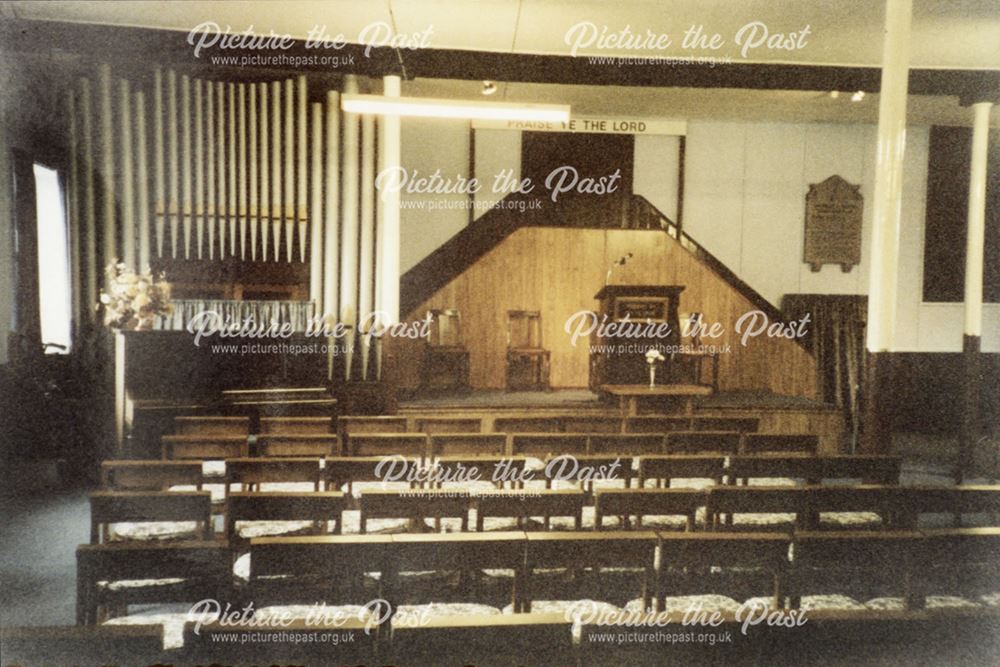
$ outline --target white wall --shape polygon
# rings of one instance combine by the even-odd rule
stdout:
[[[633,181],[633,193],[644,197],[663,214],[673,221],[677,221],[679,186],[679,157],[680,137],[665,135],[635,135]]]
[[[428,178],[438,169],[444,179],[469,178],[470,130],[468,121],[414,118],[403,118],[401,129],[401,163],[411,176],[415,171]],[[408,194],[404,191],[402,195],[400,254],[400,270],[404,273],[469,223],[469,197],[464,194]]]
[[[521,173],[521,146],[522,132],[516,130],[475,129],[475,175],[481,184],[482,188],[475,198],[476,204],[475,219],[479,218],[494,204],[506,196],[506,192],[497,192],[494,188],[496,177],[505,171],[510,171],[513,181],[519,181]]]

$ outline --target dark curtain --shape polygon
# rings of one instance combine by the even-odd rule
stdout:
[[[784,297],[782,304],[783,314],[790,319],[799,319],[808,313],[811,318],[804,341],[806,346],[815,356],[817,363],[818,396],[824,401],[836,405],[844,414],[845,434],[851,445],[851,452],[855,448],[860,427],[861,403],[860,389],[864,379],[866,355],[865,338],[867,310],[867,296],[860,295],[790,294]]]

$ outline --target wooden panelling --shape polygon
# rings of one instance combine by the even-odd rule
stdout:
[[[470,378],[473,388],[504,388],[507,337],[506,312],[518,309],[539,310],[542,314],[542,345],[551,351],[551,383],[553,387],[587,387],[588,377],[589,338],[581,337],[574,346],[565,330],[567,319],[578,311],[596,309],[595,293],[603,286],[607,270],[614,261],[630,252],[634,256],[624,267],[616,267],[612,282],[623,284],[685,285],[680,302],[681,312],[702,312],[706,323],[719,322],[726,332],[711,343],[732,349],[719,357],[719,390],[766,390],[785,395],[815,397],[816,371],[814,358],[793,340],[759,337],[742,346],[734,328],[737,320],[755,306],[662,231],[578,229],[535,227],[518,230],[409,314],[409,319],[419,319],[430,309],[455,308],[461,312],[464,342],[470,353]],[[400,387],[415,388],[419,383],[420,342],[400,346]]]

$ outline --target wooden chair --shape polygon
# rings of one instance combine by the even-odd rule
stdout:
[[[846,454],[839,454],[821,457],[822,466],[821,475],[823,479],[860,479],[866,484],[899,485],[902,460],[900,456],[860,454],[856,455]]]
[[[515,416],[495,417],[493,432],[502,433],[530,434],[549,433],[557,433],[562,432],[562,419],[558,416],[530,416],[523,415]]]
[[[429,435],[429,456],[433,457],[438,456],[462,455],[473,456],[503,456],[507,450],[507,435],[498,433],[445,433]]]
[[[798,453],[816,455],[818,451],[818,436],[814,435],[770,434],[748,433],[744,435],[743,452],[747,454],[766,453]]]
[[[340,449],[337,437],[329,433],[299,433],[281,434],[273,433],[256,436],[256,454],[260,457],[302,457],[321,458],[339,453]]]
[[[698,431],[733,431],[741,433],[752,433],[757,431],[759,427],[759,418],[753,417],[696,416],[691,418],[691,430]]]
[[[782,478],[804,479],[806,484],[818,484],[822,481],[824,467],[822,459],[814,456],[795,454],[787,455],[739,455],[730,457],[728,475],[731,484],[746,484],[749,479]]]
[[[431,322],[420,370],[420,388],[424,391],[447,390],[463,390],[469,388],[469,352],[465,346],[462,334],[461,315],[457,309],[438,309],[429,311]]]
[[[442,417],[414,417],[414,431],[431,435],[436,434],[460,433],[462,434],[482,432],[482,419],[478,417]]]
[[[512,570],[514,574],[511,584],[510,599],[515,610],[520,609],[524,577],[525,533],[517,531],[497,532],[439,534],[404,534],[391,536],[392,541],[388,551],[390,570],[385,576],[384,587],[385,598],[395,610],[400,599],[412,599],[412,592],[407,590],[406,578],[399,576],[406,572],[426,572],[430,571],[467,573],[471,570],[500,569]],[[434,590],[435,599],[427,602],[450,601],[447,592]],[[477,598],[477,592],[473,586],[472,595]]]
[[[727,486],[715,486],[710,489],[706,511],[706,520],[713,530],[724,530],[722,523],[724,518],[727,526],[732,524],[734,515],[747,513],[758,514],[794,514],[796,522],[805,521],[805,517],[809,510],[808,492],[811,487]],[[791,526],[779,524],[775,526],[767,526],[770,529],[788,530]],[[760,530],[760,526],[753,529]]]
[[[354,491],[354,483],[359,482],[379,482],[387,479],[386,457],[380,456],[370,456],[366,457],[344,457],[326,458],[322,474],[326,489],[339,490],[346,484],[348,496],[353,497]],[[422,459],[406,459],[407,466],[418,466],[422,464]],[[412,488],[418,484],[408,484]]]
[[[659,533],[660,543],[660,576],[657,609],[664,609],[664,599],[669,596],[730,592],[739,600],[764,595],[772,597],[772,605],[776,608],[783,606],[780,582],[789,565],[790,535],[771,533],[700,533],[663,531]]]
[[[320,461],[316,459],[294,458],[241,458],[228,460],[226,467],[226,489],[228,494],[234,484],[240,485],[240,490],[252,491],[269,490],[263,489],[262,485],[287,484],[310,484],[313,491],[320,491]]]
[[[211,435],[174,435],[161,437],[161,441],[163,453],[163,460],[189,460],[193,459],[208,460],[213,460],[246,457],[249,453],[247,436]]]
[[[343,493],[334,491],[308,493],[274,492],[250,493],[246,492],[234,492],[229,495],[225,518],[225,534],[231,545],[247,541],[240,534],[238,522],[279,521],[311,521],[315,523],[314,531],[318,533],[325,532],[327,522],[335,522],[333,533],[341,533],[341,513],[345,506],[345,498]]]
[[[720,515],[747,513],[791,513],[796,515],[796,526],[813,531],[818,527],[820,512],[868,512],[880,515],[885,526],[892,526],[900,505],[900,487],[888,486],[809,486],[758,487],[752,486],[723,486],[710,489],[709,496],[708,514],[713,526],[718,527]]]
[[[241,436],[246,437],[250,432],[250,418],[245,416],[217,416],[187,415],[185,416],[175,416],[174,421],[176,435],[205,436]]]
[[[440,526],[440,519],[453,518],[461,520],[461,532],[468,532],[468,522],[471,499],[470,493],[465,491],[420,489],[416,491],[375,490],[363,492],[359,500],[360,516],[360,531],[363,535],[367,532],[367,521],[371,519],[407,519],[413,522],[420,522],[428,518],[434,518],[436,526]]]
[[[527,546],[525,566],[527,585],[519,611],[530,612],[532,599],[544,599],[542,583],[535,575],[536,570],[558,568],[570,570],[589,569],[598,577],[602,568],[633,568],[639,570],[640,593],[644,608],[649,609],[655,592],[655,555],[658,542],[657,533],[650,531],[584,531],[580,532],[526,532]],[[559,591],[550,591],[558,595],[566,595],[562,590],[566,583],[560,582]]]
[[[391,648],[393,665],[411,662],[429,664],[443,656],[447,656],[457,664],[472,664],[482,667],[495,667],[510,665],[575,665],[575,652],[573,644],[572,622],[559,613],[521,613],[498,615],[470,615],[458,617],[431,617],[424,625],[393,627]]]
[[[722,483],[725,472],[726,457],[708,454],[671,454],[669,455],[646,455],[638,457],[638,480],[640,489],[645,487],[645,482],[650,479],[655,480],[657,488],[670,487],[672,479],[706,478],[711,480],[717,485]]]
[[[351,456],[400,455],[415,458],[422,458],[426,456],[427,450],[427,436],[423,434],[358,434],[351,436],[347,444],[348,449],[347,454]]]
[[[384,581],[390,567],[389,548],[393,542],[390,535],[320,535],[316,536],[291,536],[254,538],[250,540],[250,575],[244,596],[258,608],[267,605],[314,605],[321,603],[331,606],[350,604],[368,605],[374,600],[384,599]],[[372,606],[373,617],[368,620],[374,636],[380,636],[384,623],[388,620],[389,610]],[[366,576],[377,572],[381,577],[375,581]]]
[[[654,434],[620,434],[608,435],[596,434],[589,437],[589,444],[588,453],[595,454],[612,454],[633,455],[656,454],[663,453],[664,440],[662,435]]]
[[[181,536],[187,539],[211,539],[213,532],[211,517],[211,494],[206,491],[180,492],[159,491],[99,491],[90,493],[91,544],[108,543],[112,538],[110,527],[115,524],[138,523],[190,522],[195,524],[195,531],[185,531]]]
[[[903,597],[908,608],[918,605],[911,580],[920,553],[926,546],[919,531],[803,531],[796,533],[794,543],[794,560],[782,582],[783,594],[789,597],[790,608],[798,608],[804,594],[853,593],[864,599],[894,593]]]
[[[192,461],[117,460],[101,462],[102,487],[111,490],[154,490],[165,491],[174,486],[191,486],[200,490],[203,480],[202,462]]]
[[[152,625],[52,626],[6,627],[0,631],[0,645],[3,650],[3,665],[78,665],[82,667],[115,664],[138,664],[149,665],[167,662],[163,647],[163,626],[158,624]]]
[[[620,434],[622,431],[622,417],[595,416],[579,415],[581,416],[567,415],[562,418],[562,431],[568,433],[585,433],[592,434],[596,433],[609,434]]]
[[[979,595],[1000,591],[1000,576],[996,565],[1000,560],[1000,527],[989,527],[924,529],[920,531],[923,538],[922,545],[914,561],[916,571],[912,579],[911,595],[914,606],[923,608],[925,597],[930,594],[950,594],[974,599]]]
[[[120,609],[126,616],[128,604],[196,602],[207,599],[226,600],[232,585],[231,558],[228,545],[220,541],[183,541],[179,542],[134,542],[82,545],[77,548],[77,624],[94,625],[102,620],[106,608]],[[175,577],[182,581],[166,584],[120,586],[116,582],[131,581],[161,580]]]
[[[625,433],[648,433],[663,434],[676,431],[688,431],[693,430],[691,426],[692,418],[687,416],[634,416],[625,418],[624,425]]]
[[[330,416],[301,416],[297,417],[261,417],[260,422],[260,434],[299,435],[324,434],[329,435],[335,432],[336,422]]]
[[[997,526],[996,518],[1000,513],[1000,485],[964,485],[935,487],[921,486],[899,487],[897,508],[895,518],[898,525],[909,530],[917,528],[920,517],[925,514],[951,514],[958,523],[964,515],[977,514],[990,514],[992,524]]]
[[[592,492],[596,482],[622,481],[623,489],[630,486],[633,473],[631,457],[614,454],[591,454],[571,455],[548,456],[545,461],[545,467],[541,473],[547,489],[551,489],[554,482],[559,481],[577,484],[585,491]]]
[[[407,418],[392,416],[340,416],[336,423],[337,433],[342,449],[342,453],[349,451],[349,440],[352,435],[403,433],[407,433]]]
[[[473,497],[473,503],[476,509],[476,532],[483,532],[486,518],[512,518],[517,520],[519,530],[529,530],[528,520],[533,517],[539,517],[543,519],[544,530],[549,530],[551,517],[573,517],[576,531],[582,530],[582,512],[587,500],[586,494],[580,490],[546,490],[544,491],[503,491],[476,493]]]
[[[559,455],[566,454],[580,455],[588,453],[588,437],[582,434],[533,433],[517,433],[510,436],[512,455],[522,455],[543,458],[550,455]]]
[[[595,528],[603,531],[603,520],[605,516],[616,516],[621,518],[623,529],[632,528],[631,517],[636,516],[635,525],[637,529],[641,529],[643,516],[680,516],[685,518],[685,530],[692,531],[695,527],[695,515],[698,508],[706,505],[707,495],[705,491],[690,489],[599,489],[594,493],[595,519]]]
[[[550,361],[550,351],[544,348],[542,341],[541,316],[540,311],[512,310],[507,312],[507,346],[506,387],[508,391],[523,390],[537,391],[549,389]]]
[[[738,452],[740,444],[740,434],[735,432],[718,432],[700,431],[698,432],[676,432],[667,434],[664,453],[669,454],[686,454],[711,453],[734,454]]]

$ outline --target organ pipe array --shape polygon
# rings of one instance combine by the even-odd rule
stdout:
[[[398,147],[384,146],[383,119],[341,113],[339,90],[310,91],[306,76],[249,82],[211,80],[160,67],[138,82],[117,78],[109,65],[99,65],[93,77],[82,78],[66,98],[69,164],[67,197],[79,319],[94,322],[98,290],[103,281],[103,266],[122,261],[131,271],[165,267],[168,281],[185,278],[170,271],[189,262],[307,264],[308,292],[314,315],[355,328],[372,308],[381,307],[383,287],[394,278],[398,290],[398,268],[378,266],[383,257],[398,258],[398,226],[390,239],[383,230],[383,212],[374,187],[375,167],[384,168],[387,155],[398,161]],[[343,90],[357,93],[363,86],[355,76],[346,76]]]

